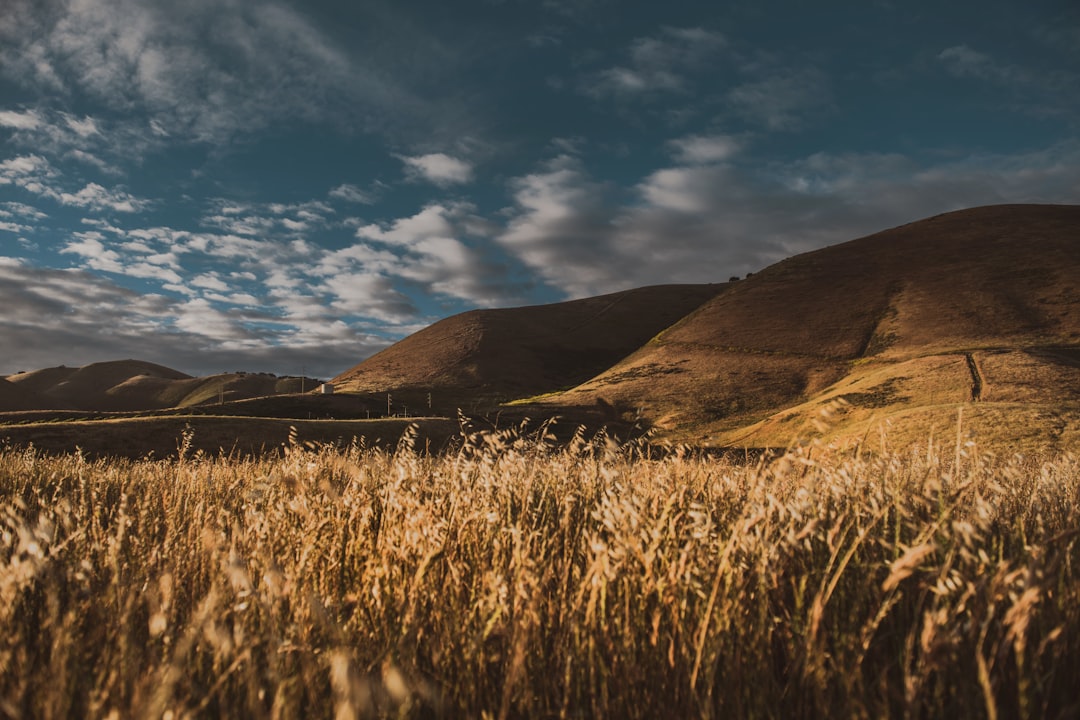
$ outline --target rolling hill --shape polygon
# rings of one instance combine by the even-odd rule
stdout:
[[[1077,431],[1076,403],[1080,392],[1080,206],[992,206],[949,213],[785,260],[735,285],[685,317],[629,357],[594,378],[544,403],[572,407],[602,402],[641,415],[695,442],[724,445],[782,445],[806,434],[809,421],[825,410],[832,413],[831,437],[865,434],[875,422],[906,415],[908,426],[956,423],[956,402],[979,402],[970,419],[985,415],[994,423],[989,404],[1001,411],[1009,404],[1024,407],[1012,415],[1024,427],[1049,412],[1046,439],[1057,442]],[[921,411],[926,422],[911,422]]]
[[[38,393],[0,377],[0,411],[19,411],[45,409],[55,409],[55,403],[48,398]]]
[[[532,307],[470,311],[441,321],[402,340],[332,379],[336,389],[345,392],[388,392],[417,406],[430,391],[438,408],[452,413],[457,406],[467,409],[570,388],[606,370],[691,311],[725,290],[726,284],[709,285],[667,285],[641,288],[592,298]]]
[[[226,373],[198,378],[157,364],[135,360],[122,360],[95,363],[76,368],[61,366],[8,376],[4,381],[11,389],[0,385],[0,410],[57,409],[103,411],[144,411],[201,405],[281,394],[296,393],[314,388],[321,382],[312,378],[284,377],[261,373]]]
[[[537,419],[558,414],[574,422],[613,421],[655,428],[659,437],[710,447],[774,447],[817,437],[842,443],[906,443],[969,430],[988,444],[1020,450],[1080,447],[1080,206],[1000,205],[951,212],[784,260],[744,280],[712,285],[662,285],[544,306],[472,311],[442,320],[380,352],[334,378],[338,396],[311,404],[271,396],[313,389],[318,381],[243,372],[196,378],[160,366],[131,360],[21,373],[0,381],[0,410],[59,409],[142,412],[264,397],[234,406],[237,415],[379,418],[382,414],[437,415],[500,413]]]
[[[512,400],[517,410],[535,417],[552,414],[580,417],[591,411],[656,427],[668,437],[704,445],[775,446],[816,435],[837,439],[862,438],[881,423],[897,421],[897,438],[955,426],[958,406],[969,403],[966,422],[985,436],[1030,437],[1033,443],[1061,445],[1080,436],[1080,206],[1000,205],[951,212],[787,259],[741,281],[710,286],[663,286],[532,308],[474,311],[443,320],[398,343],[333,379],[342,391],[407,393],[431,393],[465,409]]]

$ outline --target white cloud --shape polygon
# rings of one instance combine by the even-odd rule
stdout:
[[[300,363],[321,376],[332,376],[387,344],[386,338],[373,338],[344,320],[340,311],[329,308],[323,299],[299,294],[296,288],[261,297],[257,291],[208,292],[204,297],[174,297],[130,290],[118,285],[122,277],[135,277],[161,283],[163,290],[186,296],[185,271],[169,269],[170,253],[146,253],[147,248],[132,247],[133,239],[113,244],[97,230],[73,235],[60,252],[76,257],[85,268],[64,270],[37,267],[23,259],[0,257],[0,335],[4,340],[8,371],[64,364],[77,365],[122,357],[138,357],[190,372],[218,372],[226,368],[265,369],[298,373]],[[229,275],[239,283],[256,282],[257,274],[239,270]],[[157,243],[156,236],[192,236],[158,228],[145,243]],[[302,275],[296,278],[301,290],[311,283]],[[115,274],[112,279],[101,276],[101,271]],[[302,318],[294,311],[307,306]],[[202,274],[216,278],[216,270]],[[200,267],[210,258],[199,258]]]
[[[23,203],[15,202],[0,203],[0,207],[4,208],[3,212],[3,216],[8,217],[18,217],[31,220],[42,220],[48,218],[47,214],[32,206]]]
[[[0,221],[0,231],[16,234],[23,234],[32,232],[34,229],[29,226],[4,221]]]
[[[258,346],[259,340],[258,336],[246,328],[240,319],[218,309],[208,300],[203,298],[193,298],[175,308],[176,315],[173,320],[175,327],[190,334],[223,343],[226,349],[235,349]]]
[[[59,193],[57,198],[62,204],[97,210],[110,210],[123,213],[134,213],[142,211],[150,205],[149,201],[137,198],[122,190],[116,189],[108,189],[96,183],[89,183],[76,193]]]
[[[684,92],[690,88],[689,74],[702,70],[728,42],[722,34],[699,27],[687,28],[666,27],[656,36],[635,39],[629,48],[627,64],[612,66],[585,76],[579,86],[582,92],[595,97],[639,97],[661,93]]]
[[[381,72],[358,62],[286,2],[192,0],[166,4],[151,0],[10,0],[5,4],[5,28],[0,29],[0,69],[10,80],[65,96],[78,92],[125,114],[149,113],[140,120],[145,142],[169,136],[220,144],[237,134],[249,133],[279,119],[299,118],[307,120],[346,119],[367,129],[392,127],[386,118],[427,116],[426,103],[385,79]],[[91,135],[96,127],[74,118],[69,128],[77,134]]]
[[[12,128],[18,130],[33,130],[39,127],[43,121],[41,116],[37,111],[31,110],[23,111],[0,111],[0,127]]]
[[[473,166],[467,162],[443,153],[433,153],[417,156],[398,156],[406,166],[407,175],[413,179],[422,179],[442,187],[471,182],[473,173]]]
[[[1080,144],[1068,141],[1038,152],[1016,155],[977,155],[958,161],[933,163],[893,154],[815,154],[792,161],[758,165],[728,161],[704,165],[675,153],[682,163],[652,171],[639,182],[634,200],[621,201],[590,175],[579,160],[563,155],[541,166],[537,172],[514,180],[515,208],[498,242],[551,285],[575,297],[664,282],[714,282],[732,275],[754,271],[790,255],[859,237],[882,229],[963,207],[1009,202],[1076,202],[1080,195]]]
[[[89,117],[78,118],[69,114],[62,113],[63,118],[68,128],[80,137],[85,138],[101,133],[97,123],[93,118]]]
[[[219,228],[236,235],[259,237],[267,237],[279,232],[292,236],[314,229],[325,227],[334,210],[330,205],[320,201],[310,201],[302,203],[252,203],[240,204],[219,200],[213,203],[217,212],[203,217],[203,223],[209,226]]]
[[[517,212],[497,241],[548,282],[574,296],[590,295],[590,289],[618,284],[621,267],[604,259],[615,256],[613,244],[615,232],[613,221],[617,209],[610,204],[610,189],[590,178],[580,160],[567,155],[561,155],[541,166],[538,172],[516,179],[512,183]]]
[[[367,205],[371,205],[377,202],[377,195],[372,192],[364,190],[355,185],[345,183],[336,187],[329,192],[330,197],[342,200],[347,202]]]
[[[79,117],[43,106],[20,112],[0,111],[0,127],[6,123],[12,129],[11,144],[54,159],[70,158],[95,167],[108,174],[117,175],[122,174],[115,161],[141,161],[147,154],[161,145],[160,140],[147,131],[145,124],[135,120],[116,119],[105,121],[89,116]]]
[[[397,324],[413,317],[418,313],[416,306],[407,296],[395,288],[392,281],[384,276],[372,273],[350,273],[333,275],[325,279],[322,288],[333,296],[331,304],[333,308],[346,313],[358,315],[391,324]]]
[[[0,184],[14,184],[24,186],[28,183],[44,178],[55,177],[56,173],[46,159],[38,155],[24,155],[0,161]]]
[[[88,183],[79,191],[72,193],[63,191],[58,185],[60,175],[46,159],[39,155],[23,155],[0,161],[0,185],[13,184],[35,194],[65,205],[85,208],[98,211],[110,210],[115,212],[134,213],[147,209],[152,202],[138,198],[119,188],[110,189],[96,183]]]
[[[198,275],[190,280],[191,286],[222,292],[229,292],[230,286],[221,279],[215,272]]]
[[[105,247],[102,241],[104,236],[100,232],[92,231],[73,234],[76,239],[67,242],[64,248],[60,250],[61,254],[72,254],[80,256],[85,259],[87,266],[93,269],[119,274],[123,274],[125,270],[120,254],[113,250]]]
[[[730,159],[739,152],[741,144],[737,139],[727,135],[693,135],[671,141],[669,145],[674,151],[675,157],[680,163],[696,165],[722,162]]]

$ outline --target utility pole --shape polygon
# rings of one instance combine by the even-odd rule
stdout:
[[[392,403],[391,398],[391,394],[387,392],[387,414],[386,412],[387,417],[390,417],[391,413],[391,405]]]

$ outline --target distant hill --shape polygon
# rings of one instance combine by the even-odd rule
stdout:
[[[42,409],[53,409],[57,406],[49,399],[27,388],[23,387],[0,377],[0,411],[18,411]]]
[[[674,322],[725,290],[726,284],[709,285],[669,285],[648,287],[580,300],[530,307],[471,311],[442,320],[375,355],[332,379],[336,389],[346,392],[390,392],[420,403],[425,392],[434,391],[436,404],[452,412],[456,404],[467,409],[470,403],[493,403],[568,389],[600,373],[631,353]]]
[[[57,409],[105,411],[142,411],[191,406],[312,390],[321,382],[313,378],[283,377],[258,373],[230,373],[201,377],[196,377],[156,364],[135,360],[121,360],[96,363],[76,368],[54,367],[8,376],[4,382],[15,390],[8,390],[0,386],[0,410]]]

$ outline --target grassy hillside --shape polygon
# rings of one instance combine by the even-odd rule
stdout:
[[[23,447],[33,446],[39,452],[54,454],[78,451],[95,458],[113,458],[174,457],[184,449],[216,455],[237,454],[247,456],[278,452],[291,441],[347,446],[356,439],[373,446],[394,447],[408,428],[415,425],[421,444],[434,452],[442,450],[459,429],[458,421],[438,418],[412,419],[343,420],[201,415],[170,415],[164,416],[48,420],[15,424],[0,424],[0,443]]]
[[[0,377],[0,411],[17,411],[41,409],[48,409],[56,406],[52,400],[36,392]]]
[[[7,380],[22,389],[25,402],[7,408],[0,404],[0,410],[58,409],[121,412],[158,410],[163,408],[186,407],[313,390],[322,382],[314,378],[280,377],[265,373],[226,373],[202,377],[194,377],[163,366],[136,360],[98,362],[79,368],[55,367],[9,376]],[[5,395],[0,393],[0,403]]]
[[[1078,396],[1076,361],[1080,343],[1080,206],[996,206],[950,213],[786,260],[738,283],[699,308],[620,363],[569,392],[542,401],[550,407],[606,404],[626,413],[641,414],[680,437],[710,443],[786,444],[795,435],[776,423],[806,423],[823,402],[848,393],[856,396],[855,406],[873,405],[880,420],[891,410],[906,413],[913,407],[965,401],[1047,404],[1052,412],[1062,411],[1069,426],[1072,411],[1059,405]],[[837,418],[848,435],[863,431],[860,423]],[[744,428],[760,421],[759,432],[747,433]]]
[[[534,307],[472,311],[440,321],[377,354],[333,379],[335,386],[346,392],[390,392],[407,402],[426,404],[426,393],[433,390],[434,400],[445,412],[566,389],[584,381],[622,359],[665,328],[725,289],[726,285],[671,285],[642,288],[598,297]]]

